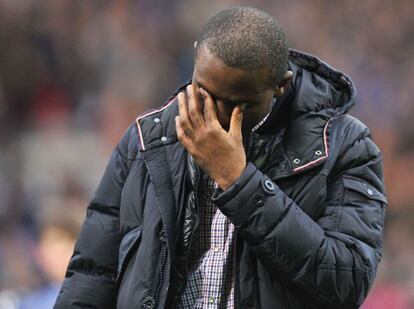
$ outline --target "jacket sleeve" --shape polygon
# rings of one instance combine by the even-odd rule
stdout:
[[[213,199],[222,212],[229,218],[236,227],[238,232],[253,249],[268,271],[281,275],[303,295],[318,307],[341,308],[356,308],[363,302],[373,281],[381,255],[382,245],[382,234],[386,201],[382,180],[382,162],[379,150],[366,133],[351,141],[342,151],[335,163],[335,170],[327,179],[327,197],[322,215],[316,221],[311,218],[273,182],[250,162],[241,177],[226,192],[216,192]]]
[[[135,128],[131,126],[113,152],[99,185],[87,209],[87,214],[75,246],[73,255],[70,260],[64,281],[54,307],[55,309],[72,308],[87,308],[106,309],[115,308],[117,291],[114,281],[114,277],[118,262],[118,249],[121,240],[119,218],[119,209],[122,189],[129,170],[129,166],[132,161],[128,156],[128,151]]]

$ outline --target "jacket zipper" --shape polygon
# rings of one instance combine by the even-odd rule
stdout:
[[[154,300],[155,304],[157,304],[160,292],[164,282],[164,271],[166,263],[167,257],[167,250],[166,239],[165,242],[162,243],[161,254],[161,259],[159,269],[159,278],[157,287],[156,291],[154,295]]]
[[[190,253],[191,245],[192,244],[195,232],[199,224],[198,207],[198,203],[197,199],[198,193],[198,187],[200,180],[200,174],[199,167],[195,165],[196,178],[195,176],[194,195],[194,209],[195,221],[194,226],[192,229],[190,239],[188,244],[187,249],[185,260],[184,262],[185,274],[184,278],[185,278],[184,286],[186,285],[188,278],[188,258]]]
[[[154,297],[155,304],[157,302],[160,294],[164,279],[164,270],[166,262],[167,248],[165,243],[162,247],[161,256],[161,260],[159,270],[159,283],[156,290]],[[195,214],[195,224],[192,230],[189,243],[187,248],[186,257],[184,262],[185,270],[185,284],[187,280],[188,267],[187,266],[188,258],[190,251],[191,244],[193,240],[195,231],[199,223],[199,220],[197,212]],[[196,166],[196,179],[194,189],[195,196],[194,201],[195,209],[197,209],[197,200],[196,196],[197,196],[200,174],[198,166]]]
[[[234,248],[235,256],[234,261],[235,265],[234,269],[235,291],[235,309],[240,309],[241,307],[241,299],[239,283],[239,278],[238,274],[239,270],[238,268],[239,264],[237,259],[238,253],[237,246],[237,242],[238,234],[236,228],[234,231]],[[251,158],[252,154],[251,148],[253,140],[253,134],[251,133],[243,139],[246,153],[246,161],[249,162]]]

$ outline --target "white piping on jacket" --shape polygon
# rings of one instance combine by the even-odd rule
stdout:
[[[293,170],[293,173],[297,173],[311,166],[316,164],[321,161],[329,157],[329,150],[327,134],[327,129],[329,124],[333,118],[330,118],[327,122],[324,128],[323,135],[324,133],[324,142],[325,152],[325,156],[321,157],[302,166],[298,167]]]
[[[162,111],[172,104],[174,102],[175,98],[175,97],[172,99],[166,104],[159,109],[156,109],[152,111],[150,111],[141,115],[136,118],[137,127],[138,129],[138,133],[141,145],[143,150],[145,151],[145,147],[143,138],[141,128],[139,121],[141,119],[151,115]]]

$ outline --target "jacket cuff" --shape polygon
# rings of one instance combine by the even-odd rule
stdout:
[[[241,175],[229,188],[224,191],[217,187],[213,193],[212,198],[213,201],[216,205],[218,207],[223,205],[235,197],[242,189],[245,185],[253,176],[257,169],[253,164],[249,162]]]
[[[240,226],[259,208],[264,205],[266,200],[269,196],[277,194],[280,190],[270,179],[255,167],[255,165],[249,162],[242,174],[231,187],[224,191],[216,189],[212,196],[212,200],[224,215],[228,217],[231,222],[236,226]],[[280,215],[282,214],[283,209],[281,206]]]

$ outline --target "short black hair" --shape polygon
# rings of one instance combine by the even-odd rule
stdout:
[[[229,66],[246,70],[253,70],[268,67],[271,74],[271,87],[276,86],[281,83],[287,69],[288,51],[288,40],[285,32],[276,19],[267,13],[256,8],[248,7],[235,7],[221,11],[211,18],[204,27],[196,47],[196,55],[202,46],[206,46],[211,53],[222,60]]]

